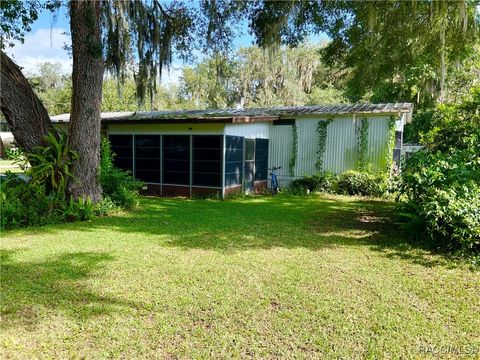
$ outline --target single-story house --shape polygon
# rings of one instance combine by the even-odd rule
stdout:
[[[342,172],[363,166],[372,171],[385,171],[394,162],[398,163],[400,159],[404,124],[411,122],[413,105],[409,103],[391,103],[387,104],[360,104],[239,109],[102,113],[102,132],[109,138],[113,151],[116,155],[115,162],[118,167],[132,171],[135,177],[145,182],[149,193],[165,196],[194,196],[216,193],[222,196],[237,192],[252,192],[268,186],[269,168],[276,166],[282,167],[278,174],[280,184],[285,187],[292,179],[320,171]],[[68,124],[69,114],[51,117],[56,124]]]

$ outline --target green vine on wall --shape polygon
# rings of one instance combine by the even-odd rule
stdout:
[[[386,147],[386,157],[385,161],[386,165],[386,169],[387,173],[390,173],[392,169],[393,161],[393,153],[395,145],[396,122],[396,119],[393,115],[389,117],[388,126],[388,135]]]
[[[317,128],[318,142],[318,146],[316,156],[315,168],[317,172],[323,172],[323,166],[324,156],[326,148],[327,132],[328,123],[332,122],[332,118],[327,120],[323,120],[318,122]]]
[[[297,128],[296,124],[292,124],[292,153],[289,164],[289,172],[290,176],[294,176],[295,167],[297,158],[298,148],[298,135]]]
[[[361,119],[358,133],[357,144],[358,144],[357,149],[357,170],[364,172],[368,170],[368,164],[367,160],[368,154],[368,136],[369,124],[368,119],[364,117]]]

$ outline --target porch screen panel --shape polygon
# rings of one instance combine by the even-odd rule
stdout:
[[[177,185],[190,185],[190,135],[163,135],[163,183]]]
[[[242,184],[243,172],[243,150],[244,138],[237,136],[225,136],[225,145],[226,149],[225,158],[225,187],[240,185]]]
[[[202,186],[221,187],[222,177],[222,136],[196,135],[192,137],[193,147],[193,180],[192,184],[198,186]]]
[[[161,139],[160,135],[135,135],[135,177],[147,183],[160,183],[160,149]]]
[[[268,180],[268,153],[269,139],[256,139],[255,148],[255,180],[257,181]]]
[[[133,172],[133,135],[109,135],[109,140],[111,147],[112,152],[115,154],[113,161],[114,165],[119,168],[125,170]]]

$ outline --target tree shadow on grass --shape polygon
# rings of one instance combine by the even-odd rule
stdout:
[[[22,262],[14,259],[17,251],[7,250],[0,250],[1,261],[2,309],[2,328],[6,328],[19,325],[34,327],[40,320],[43,312],[53,310],[58,314],[82,319],[109,313],[117,310],[121,307],[137,307],[132,303],[94,293],[81,281],[94,277],[96,272],[100,270],[104,263],[113,259],[109,254],[104,253],[82,252],[63,254],[47,260]]]
[[[394,203],[380,200],[358,199],[354,201],[354,208],[344,209],[340,211],[327,212],[322,216],[312,221],[314,231],[320,236],[333,234],[340,229],[349,229],[350,236],[327,236],[325,242],[333,245],[358,246],[367,246],[372,250],[380,253],[384,256],[391,259],[403,259],[427,267],[440,266],[455,267],[453,260],[448,254],[439,252],[430,242],[419,239],[415,240],[402,228],[406,225],[401,223]]]
[[[145,198],[139,208],[123,216],[100,219],[92,224],[89,230],[109,228],[121,233],[133,234],[138,233],[147,235],[155,239],[161,246],[187,249],[201,249],[232,252],[254,249],[269,249],[274,247],[295,248],[306,248],[314,251],[333,246],[367,246],[389,258],[400,258],[428,267],[439,265],[453,265],[446,257],[432,255],[432,249],[425,243],[412,243],[400,229],[397,222],[395,204],[389,201],[375,199],[322,197],[265,197],[225,201],[190,200]]]
[[[164,198],[143,198],[140,207],[123,215],[100,218],[86,225],[81,223],[67,224],[46,229],[47,232],[63,229],[79,231],[113,231],[117,234],[134,235],[141,235],[141,240],[154,242],[160,246],[187,249],[215,250],[228,253],[253,249],[268,249],[276,247],[292,248],[306,248],[314,251],[335,246],[367,246],[389,258],[401,258],[424,266],[447,265],[453,264],[445,257],[432,255],[432,249],[421,243],[412,243],[400,229],[395,218],[395,204],[390,201],[355,198],[320,196],[300,197],[277,196],[223,201],[191,200]],[[124,241],[130,240],[130,236],[123,236]]]

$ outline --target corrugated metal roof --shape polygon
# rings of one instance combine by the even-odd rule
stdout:
[[[246,121],[258,119],[259,120],[271,121],[275,117],[306,115],[368,114],[388,114],[407,113],[410,117],[413,110],[413,104],[409,103],[385,103],[379,104],[360,103],[356,104],[323,105],[307,106],[300,106],[242,109],[221,109],[160,111],[142,112],[126,112],[102,113],[102,120],[107,122],[126,121],[134,122],[162,120],[186,120],[191,119],[202,120],[229,120]],[[68,113],[51,117],[53,122],[68,122],[70,117]]]

